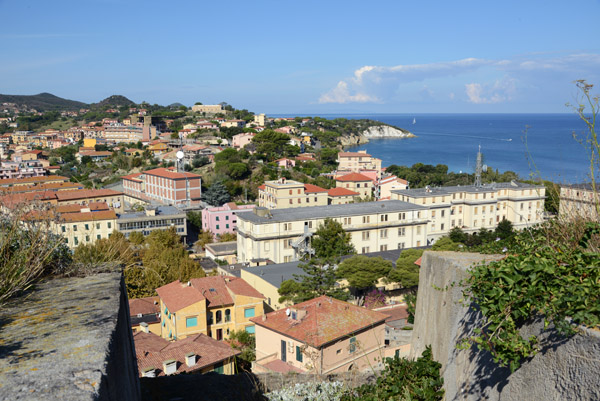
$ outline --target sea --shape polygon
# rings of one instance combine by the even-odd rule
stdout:
[[[514,171],[523,179],[540,178],[558,183],[572,183],[589,182],[589,152],[581,140],[585,141],[589,135],[584,122],[576,114],[363,114],[325,114],[320,116],[326,118],[371,119],[409,130],[417,138],[397,139],[375,139],[364,145],[348,148],[352,151],[365,150],[370,154],[381,159],[384,167],[392,164],[410,166],[416,163],[448,165],[450,171],[474,173],[477,151],[481,148],[485,166],[500,172]]]

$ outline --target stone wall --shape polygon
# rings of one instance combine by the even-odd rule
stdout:
[[[441,363],[447,400],[505,400],[509,401],[536,400],[600,400],[600,388],[598,382],[600,375],[600,332],[583,328],[580,334],[570,338],[565,338],[550,330],[540,336],[541,351],[511,374],[509,368],[501,368],[493,361],[489,352],[480,352],[475,349],[459,350],[456,346],[459,341],[472,333],[472,328],[480,322],[481,316],[473,305],[461,304],[462,292],[458,284],[466,275],[467,268],[473,264],[496,259],[500,256],[444,252],[425,252],[422,260],[412,342],[411,357],[419,356],[427,345],[432,345],[434,358]],[[521,331],[525,336],[542,333],[543,323],[541,319],[530,323]]]
[[[0,310],[0,399],[13,400],[140,400],[140,390],[132,335],[129,323],[129,311],[126,292],[121,273],[103,273],[83,278],[54,279],[38,285],[36,289],[14,300]]]

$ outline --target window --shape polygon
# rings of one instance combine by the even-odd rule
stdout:
[[[386,229],[382,229],[380,232],[380,238],[385,239],[383,238],[387,238],[387,234],[388,230]]]
[[[222,311],[218,310],[215,315],[215,323],[219,324],[220,323],[222,322]]]
[[[478,207],[475,207],[474,210],[474,215],[477,215],[478,213]]]
[[[363,247],[362,249],[362,253],[365,254],[365,253],[369,253],[369,247]]]
[[[354,353],[356,350],[356,339],[357,338],[353,337],[351,339],[350,337],[349,353]]]
[[[85,230],[89,230],[89,224],[86,223],[85,226]]]
[[[417,226],[416,234],[419,235],[421,234],[421,226]]]
[[[187,317],[186,320],[186,327],[193,327],[197,326],[197,317]]]
[[[370,216],[363,216],[363,224],[366,223],[370,223]]]
[[[292,239],[285,239],[284,242],[284,249],[288,249],[292,248],[291,243],[292,243]]]
[[[441,223],[440,230],[442,230],[443,232],[444,228],[444,223]]]
[[[370,233],[369,231],[365,231],[363,232],[362,233],[362,240],[369,240],[370,238]]]
[[[474,220],[474,226],[477,226],[478,222],[477,220]]]
[[[445,217],[445,210],[442,210],[441,212],[441,216],[442,218]]]
[[[63,225],[61,228],[63,233],[67,232],[66,231],[66,227]]]
[[[386,213],[385,215],[381,215],[380,218],[380,220],[381,222],[388,221],[388,216]]]
[[[208,312],[207,319],[207,324],[210,325],[213,323],[213,314],[212,312]]]
[[[220,221],[219,216],[216,216],[215,220],[218,221]]]
[[[380,251],[382,252],[387,251],[387,245],[380,245]]]
[[[222,363],[218,363],[220,364],[215,365],[213,369],[213,372],[220,374],[224,374],[224,367]]]
[[[398,229],[398,236],[405,236],[406,230],[406,228],[405,227],[401,227],[399,228]]]
[[[77,231],[77,225],[73,225],[73,231]]]
[[[399,243],[398,244],[398,249],[404,249],[405,247],[405,243],[403,242]]]
[[[231,313],[230,309],[226,309],[225,312],[225,322],[230,322],[231,320]]]
[[[407,219],[406,218],[406,213],[399,213],[399,217],[397,217],[401,220]]]
[[[229,224],[226,224],[226,229],[229,229]]]
[[[253,308],[245,308],[244,311],[244,317],[247,318],[254,317],[255,315],[255,309]]]
[[[227,214],[225,217],[225,220],[229,220],[229,216]]]
[[[216,226],[217,231],[220,227],[220,225],[216,225]]]
[[[435,218],[436,214],[436,212],[437,211],[433,210],[431,212],[431,217],[434,218]]]
[[[96,223],[96,229],[100,229],[100,223]]]
[[[89,242],[90,240],[90,236],[88,235],[87,234],[85,238],[86,242]]]
[[[78,242],[78,237],[74,237],[74,244],[77,245],[78,245],[79,241]]]
[[[111,229],[112,227],[111,222],[108,222],[107,225],[108,229]]]
[[[296,361],[303,363],[303,357],[300,346],[296,346]]]
[[[248,333],[255,334],[255,327],[254,325],[250,325],[245,327],[245,331]]]
[[[452,220],[451,223],[451,227],[455,227],[455,220]]]

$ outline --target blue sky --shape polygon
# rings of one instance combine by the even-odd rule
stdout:
[[[65,98],[93,103],[119,93],[134,101],[166,104],[180,102],[189,106],[198,101],[209,104],[223,101],[256,112],[301,114],[340,113],[569,112],[564,103],[575,101],[574,79],[585,79],[600,86],[599,0],[547,1],[371,1],[234,1],[224,2],[182,1],[90,0],[66,1],[0,0],[0,61],[0,94],[31,94],[49,92]]]

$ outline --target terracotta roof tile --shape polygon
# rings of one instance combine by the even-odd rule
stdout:
[[[131,299],[129,301],[130,316],[136,316],[139,314],[143,315],[148,314],[160,313],[160,306],[159,302],[160,298],[157,296],[152,297],[147,297],[143,298]]]
[[[333,188],[328,190],[328,195],[331,196],[355,196],[360,195],[360,194],[354,191],[349,190],[349,189],[339,187],[337,188]]]
[[[87,212],[73,213],[66,213],[61,215],[60,218],[65,222],[79,222],[88,221],[109,220],[117,218],[116,213],[112,210],[108,210],[106,211]]]
[[[340,177],[336,178],[336,181],[344,181],[342,182],[354,181],[354,182],[358,181],[362,182],[363,181],[372,181],[371,178],[359,173],[351,173]]]
[[[121,192],[110,189],[88,189],[86,190],[77,190],[61,191],[57,192],[57,197],[59,201],[65,201],[79,199],[87,199],[99,197],[114,196],[119,196],[124,194]]]
[[[68,182],[70,178],[62,176],[49,176],[44,176],[32,177],[17,179],[0,179],[0,186],[37,183],[38,182],[57,181]]]
[[[330,342],[350,335],[362,329],[370,327],[385,321],[387,315],[341,301],[326,296],[322,296],[290,307],[291,310],[305,311],[306,315],[302,319],[295,320],[287,316],[286,310],[282,309],[274,312],[268,313],[265,320],[261,317],[250,319],[255,324],[296,339],[318,348]]]
[[[148,170],[143,173],[156,176],[171,179],[194,178],[201,178],[201,176],[196,174],[186,172],[184,173],[178,172],[165,168],[158,168],[156,169]]]

